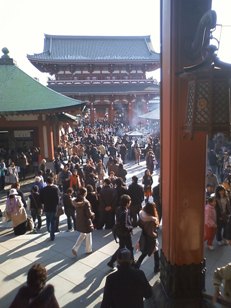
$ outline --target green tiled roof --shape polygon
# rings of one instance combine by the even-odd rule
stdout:
[[[63,109],[78,106],[84,104],[84,103],[78,100],[72,99],[56,92],[48,88],[29,76],[15,65],[5,65],[0,62],[0,113],[25,112],[46,111],[50,111],[54,112]]]
[[[45,34],[44,45],[44,49],[42,53],[31,55],[27,55],[28,59],[32,62],[36,61],[41,62],[57,63],[62,62],[62,63],[95,62],[108,62],[112,63],[140,61],[145,62],[160,62],[160,54],[155,52],[153,49],[150,36],[73,36],[51,35]]]

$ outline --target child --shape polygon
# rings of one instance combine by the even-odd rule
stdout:
[[[216,200],[215,195],[211,195],[208,199],[208,202],[205,207],[205,235],[204,240],[207,241],[208,249],[210,250],[214,250],[213,241],[216,234],[217,228],[217,219],[215,207],[216,205]]]

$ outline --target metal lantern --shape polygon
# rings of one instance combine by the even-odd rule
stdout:
[[[200,68],[193,69],[189,72],[184,73],[182,77],[188,79],[188,84],[187,107],[185,125],[185,131],[192,134],[196,131],[204,131],[211,135],[221,132],[231,137],[231,100],[230,96],[231,78],[231,74],[230,65],[221,65],[220,67],[213,63],[204,65]]]

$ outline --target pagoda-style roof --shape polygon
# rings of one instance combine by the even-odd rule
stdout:
[[[46,111],[57,112],[64,111],[64,109],[68,109],[79,106],[85,104],[78,100],[72,99],[54,91],[46,87],[28,75],[16,66],[11,58],[9,58],[6,53],[0,60],[0,113],[22,113],[40,111],[38,112]]]
[[[64,83],[59,83],[55,82],[53,83],[49,83],[49,87],[54,90],[58,92],[62,93],[66,95],[89,95],[87,94],[96,95],[100,95],[104,94],[111,95],[137,94],[146,93],[153,94],[157,92],[159,93],[159,85],[152,82],[145,81],[141,82],[135,82],[131,83],[119,82],[110,83],[102,82],[101,83],[97,82],[91,82],[91,84],[78,84],[74,82],[68,84]]]
[[[150,36],[71,36],[49,35],[45,34],[44,45],[44,49],[42,53],[31,55],[27,55],[27,58],[36,66],[40,63],[84,63],[132,63],[138,61],[142,63],[156,63],[158,69],[160,66],[160,54],[154,51],[151,43]]]

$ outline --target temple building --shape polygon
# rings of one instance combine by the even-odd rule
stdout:
[[[118,120],[127,124],[135,125],[142,120],[137,117],[148,111],[148,102],[160,94],[159,85],[157,81],[146,77],[146,73],[154,71],[160,67],[160,55],[154,51],[151,43],[150,36],[72,36],[46,35],[44,41],[44,48],[42,53],[27,56],[28,60],[38,69],[42,72],[49,73],[51,76],[48,81],[48,87],[60,93],[72,98],[80,100],[86,103],[85,115],[92,124],[97,119],[107,119],[112,123]]]
[[[22,151],[34,147],[39,148],[41,157],[50,160],[54,159],[54,150],[60,143],[61,137],[61,131],[68,129],[67,122],[71,122],[75,121],[75,117],[68,113],[83,108],[84,102],[67,97],[48,88],[29,76],[16,66],[12,58],[9,57],[7,48],[2,49],[4,54],[0,59],[0,148],[2,148],[10,153],[20,150]]]

